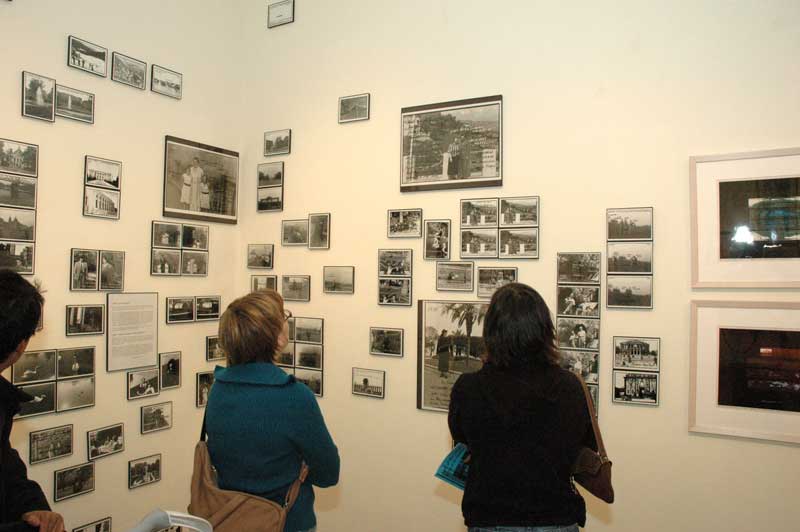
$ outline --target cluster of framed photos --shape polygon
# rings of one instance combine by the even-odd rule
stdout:
[[[121,198],[121,184],[122,162],[86,155],[84,169],[84,199],[83,216],[117,220],[120,218]]]
[[[279,212],[283,210],[284,198],[284,187],[285,165],[284,161],[261,163],[257,165],[257,212]]]
[[[72,248],[70,255],[70,291],[124,291],[125,251],[116,251]]]
[[[539,259],[539,196],[529,196],[525,197],[461,199],[460,210],[461,244],[460,255],[462,259],[467,258],[534,259]]]
[[[290,317],[288,321],[289,331],[289,341],[287,345],[278,356],[276,364],[281,367],[288,373],[294,375],[295,379],[307,385],[317,396],[322,397],[323,393],[324,367],[324,320],[320,318],[298,317]]]
[[[412,300],[413,249],[378,249],[378,304],[388,306],[412,306]]]
[[[309,215],[307,219],[283,220],[281,228],[281,242],[283,246],[304,246],[312,250],[326,250],[330,248],[330,239],[331,217],[331,213],[316,213]]]
[[[607,210],[607,297],[606,304],[608,308],[653,309],[653,207],[646,208],[616,208]]]
[[[151,251],[151,267],[150,272],[152,276],[179,276],[204,277],[208,275],[210,229],[207,225],[185,224],[162,221],[152,221]]]
[[[33,144],[7,139],[0,139],[0,269],[9,269],[23,275],[34,275],[38,171],[39,147]]]
[[[64,118],[90,124],[94,124],[95,116],[95,95],[88,92],[57,84],[56,79],[30,72],[22,71],[22,115],[26,117],[55,123],[56,117]]]
[[[622,337],[614,336],[613,341],[613,394],[612,401],[616,403],[658,406],[659,402],[660,368],[660,338],[642,337]]]
[[[166,297],[166,323],[170,324],[187,323],[218,320],[221,313],[221,296],[190,296],[186,297]]]

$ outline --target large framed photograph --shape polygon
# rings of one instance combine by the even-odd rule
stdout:
[[[281,130],[271,131],[264,133],[264,156],[271,156],[289,154],[291,150],[291,129],[285,129]]]
[[[382,277],[411,277],[413,268],[413,250],[409,249],[378,249],[378,275]]]
[[[251,275],[251,293],[259,290],[277,290],[277,275]]]
[[[181,275],[186,276],[204,277],[208,275],[208,267],[209,253],[204,251],[197,251],[183,250],[181,253]]]
[[[275,186],[271,187],[257,188],[257,212],[279,212],[283,210],[284,198],[283,199],[284,191],[283,186]]]
[[[268,17],[267,26],[269,29],[280,26],[294,22],[294,0],[282,0],[269,4],[268,9]]]
[[[653,277],[648,275],[641,276],[631,275],[607,275],[607,295],[606,304],[608,308],[647,309],[653,309]]]
[[[590,351],[580,351],[562,350],[560,362],[562,368],[567,369],[583,379],[588,384],[597,384],[599,379],[598,359],[599,353]]]
[[[140,399],[160,395],[160,369],[157,367],[127,372],[127,399],[130,400]]]
[[[352,367],[352,394],[382,399],[385,398],[385,387],[386,371],[378,370]]]
[[[117,52],[112,52],[112,59],[111,80],[142,90],[146,90],[147,63],[133,58]]]
[[[195,297],[168,297],[166,301],[166,324],[195,322]]]
[[[109,190],[86,186],[84,190],[83,215],[88,217],[92,217],[116,220],[120,219],[121,197],[121,193],[118,191]]]
[[[210,361],[225,360],[226,355],[222,348],[221,348],[218,335],[213,335],[211,336],[206,336],[206,344],[205,355],[206,361]]]
[[[607,242],[607,274],[653,274],[653,242]]]
[[[108,50],[103,47],[82,39],[72,36],[68,36],[68,66],[94,74],[101,77],[107,77],[107,72]]]
[[[56,84],[55,107],[55,115],[60,117],[91,124],[94,124],[95,106],[95,95],[91,93]]]
[[[510,227],[529,226],[538,227],[539,223],[539,196],[528,196],[522,197],[500,198],[499,202],[500,206],[500,227]]]
[[[569,284],[600,284],[601,257],[601,253],[595,252],[558,253],[557,262],[557,282]]]
[[[92,305],[66,305],[66,336],[95,335],[99,335],[104,334],[105,318],[105,305],[101,304],[96,304]]]
[[[488,229],[461,229],[461,241],[460,256],[462,259],[469,258],[498,258],[498,231],[494,228]]]
[[[387,214],[387,238],[420,238],[422,235],[422,229],[423,213],[422,209],[397,209],[393,210],[389,210]]]
[[[660,371],[660,338],[646,337],[636,337],[614,336],[613,341],[614,369],[641,371]]]
[[[54,460],[60,458],[73,455],[73,425],[70,424],[37,431],[33,431],[29,433],[29,464],[33,465]]]
[[[504,259],[539,259],[539,228],[535,227],[530,228],[501,228],[499,231],[499,258]]]
[[[95,405],[95,388],[96,384],[94,376],[90,376],[66,380],[59,380],[56,384],[57,412],[62,412],[92,407]]]
[[[479,198],[477,199],[462,199],[460,203],[460,222],[462,228],[498,227],[498,198]]]
[[[96,350],[94,346],[82,347],[59,349],[57,357],[57,380],[79,377],[84,377],[95,373],[95,352]]]
[[[208,400],[208,396],[215,379],[213,370],[206,372],[198,372],[196,375],[196,406],[203,409],[206,405]]]
[[[436,263],[436,291],[461,291],[472,292],[474,289],[474,262],[450,262],[440,261]]]
[[[7,269],[23,275],[33,275],[35,267],[35,243],[27,243],[0,241],[0,270]]]
[[[660,377],[659,373],[627,371],[625,370],[613,370],[613,391],[612,402],[653,406],[658,406],[659,402],[659,391]]]
[[[279,161],[277,162],[270,162],[258,164],[257,168],[258,188],[283,185],[284,169],[284,161]]]
[[[370,338],[369,351],[371,355],[398,357],[404,357],[404,330],[396,328],[376,327],[370,327]]]
[[[306,385],[316,396],[321,397],[323,396],[323,372],[318,370],[296,368],[294,374],[297,381]]]
[[[196,321],[206,321],[219,320],[221,313],[221,296],[195,296]]]
[[[447,412],[452,388],[455,382],[461,374],[478,371],[483,366],[482,357],[486,351],[483,336],[483,326],[488,306],[488,302],[419,300],[418,306],[417,395],[417,409]]]
[[[273,267],[274,248],[273,244],[248,244],[247,255],[247,268],[254,269],[272,269]]]
[[[370,114],[370,93],[341,97],[339,98],[338,113],[338,120],[339,124],[360,121],[369,120]]]
[[[309,242],[309,226],[308,219],[304,219],[302,220],[283,220],[281,227],[281,242],[283,246],[308,246]]]
[[[600,286],[570,285],[557,285],[557,309],[556,314],[559,316],[600,318]]]
[[[133,489],[158,482],[162,479],[162,454],[156,454],[150,456],[128,461],[128,488]]]
[[[696,157],[690,157],[690,179],[692,230],[692,287],[697,288],[763,288],[800,287],[800,148],[785,149]]]
[[[0,173],[0,206],[17,208],[36,209],[37,184],[38,180],[34,178],[12,174]]]
[[[111,532],[112,528],[112,517],[106,517],[106,518],[74,528],[71,532]]]
[[[352,266],[323,266],[323,292],[331,294],[354,294],[354,282],[355,268]]]
[[[20,411],[14,418],[24,418],[56,412],[56,382],[51,381],[37,384],[23,385],[18,388],[35,399],[20,405]]]
[[[653,240],[653,207],[643,207],[641,208],[619,208],[607,209],[607,240],[611,241],[642,240]]]
[[[51,122],[55,122],[55,99],[56,83],[55,79],[50,78],[33,73],[23,71],[22,76],[22,116]]]
[[[423,260],[450,260],[451,220],[424,220],[424,247]]]
[[[309,215],[308,222],[308,245],[309,249],[330,249],[330,235],[331,217],[330,213],[316,213]]]
[[[98,266],[99,250],[78,249],[74,248],[71,251],[71,278],[70,289],[73,291],[94,291],[98,290],[99,285]]]
[[[401,171],[400,192],[494,186],[502,186],[502,95],[403,108],[401,112]]]
[[[239,153],[233,151],[171,136],[165,136],[164,196],[163,205],[163,216],[233,224],[237,223],[237,211],[239,172]]]
[[[556,334],[558,346],[560,348],[582,350],[599,350],[600,320],[587,318],[562,318],[560,317],[556,319]]]
[[[88,431],[87,434],[87,448],[88,460],[91,461],[125,451],[124,423],[120,423],[113,425]]]
[[[181,384],[182,353],[179,351],[159,354],[160,386],[161,390],[179,388]]]
[[[35,242],[36,214],[36,210],[8,208],[0,207],[0,240],[31,242]]]
[[[412,278],[378,278],[379,285],[378,304],[386,306],[412,306]]]
[[[38,163],[39,147],[38,145],[7,139],[0,138],[0,172],[21,175],[34,178],[38,176]]]
[[[311,277],[306,275],[284,275],[281,279],[282,283],[281,294],[285,301],[310,302]]]
[[[93,461],[88,463],[59,470],[54,472],[54,501],[59,502],[74,497],[95,491],[95,465]]]
[[[122,291],[124,287],[125,251],[116,251],[102,250],[99,252],[100,260],[100,275],[99,290],[110,291]]]
[[[13,385],[33,384],[56,379],[57,358],[57,350],[43,350],[41,351],[28,351],[23,353],[16,363],[13,364],[11,370],[11,381]]]
[[[172,428],[173,421],[172,402],[166,402],[155,404],[142,406],[140,410],[140,431],[142,435],[165,430]]]
[[[505,285],[510,283],[517,282],[518,276],[518,268],[514,267],[482,267],[478,266],[477,271],[478,285],[477,296],[481,298],[491,298],[496,290]]]
[[[183,77],[181,73],[153,64],[151,68],[151,91],[163,95],[179,100],[182,99]]]

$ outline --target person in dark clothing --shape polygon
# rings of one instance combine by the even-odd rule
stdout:
[[[572,532],[585,525],[585,502],[572,484],[571,469],[582,445],[596,449],[591,421],[581,383],[575,375],[559,366],[554,327],[547,305],[536,291],[524,284],[510,283],[497,290],[493,296],[484,321],[484,338],[488,352],[482,370],[461,375],[452,389],[448,420],[453,439],[468,446],[471,454],[470,467],[462,502],[462,510],[469,532],[481,532],[490,530]]]
[[[62,516],[51,511],[43,492],[37,483],[27,478],[27,470],[18,453],[10,446],[10,437],[14,416],[19,412],[21,403],[31,401],[31,397],[14,386],[0,375],[0,532],[20,532],[37,530],[41,532],[63,532],[65,528]],[[44,300],[38,290],[18,274],[3,269],[0,273],[0,373],[12,366],[26,350],[29,340],[34,334],[41,315]]]

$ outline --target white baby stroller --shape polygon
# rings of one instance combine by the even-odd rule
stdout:
[[[152,512],[148,515],[134,528],[128,532],[155,532],[180,527],[185,532],[193,531],[202,532],[213,532],[213,528],[209,522],[204,519],[183,513],[161,510],[160,509]]]

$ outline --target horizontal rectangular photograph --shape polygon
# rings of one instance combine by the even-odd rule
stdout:
[[[296,368],[294,371],[294,375],[297,381],[306,385],[316,396],[321,397],[323,396],[323,372],[318,370]]]
[[[189,224],[182,224],[181,247],[185,250],[209,251],[209,226],[205,225]]]
[[[599,318],[600,314],[600,286],[570,285],[557,285],[557,309],[556,314],[559,316],[569,316]]]
[[[360,121],[369,120],[370,112],[370,93],[340,97],[338,109],[338,120],[339,124]]]
[[[121,181],[122,163],[118,161],[87,155],[84,162],[84,184],[95,187],[116,190],[120,190],[121,186]]]
[[[518,269],[515,267],[482,267],[478,266],[477,271],[478,285],[477,296],[481,298],[491,298],[496,290],[505,285],[513,282],[517,282],[518,274]]]
[[[498,227],[498,198],[480,198],[478,199],[462,199],[460,203],[460,209],[461,217],[460,222],[462,228]]]
[[[57,405],[56,402],[56,382],[52,381],[42,383],[21,385],[19,389],[33,398],[34,400],[20,404],[20,410],[14,418],[23,418],[52,413],[56,412]]]
[[[89,346],[87,347],[81,347],[61,349],[58,350],[57,371],[57,376],[58,380],[91,375],[95,373],[95,346]]]
[[[617,369],[651,371],[660,371],[660,338],[613,336],[613,350],[614,360],[613,367]]]
[[[283,161],[260,163],[257,167],[257,187],[259,188],[273,186],[283,186],[284,165]]]
[[[153,64],[151,67],[151,84],[150,91],[173,98],[178,100],[182,99],[183,81],[183,74],[158,65]]]
[[[57,381],[57,389],[56,393],[57,401],[57,412],[62,412],[91,407],[95,405],[95,376],[89,376],[72,379]]]
[[[88,460],[92,461],[101,458],[114,454],[123,452],[125,449],[124,424],[120,423],[113,425],[88,431],[87,434],[87,440]]]
[[[276,358],[275,363],[280,366],[293,367],[295,364],[295,344],[293,341],[289,341],[285,347],[278,353]]]
[[[209,253],[205,251],[192,251],[183,249],[181,253],[181,275],[186,276],[191,276],[204,277],[208,275],[209,259]]]
[[[396,328],[374,327],[370,327],[370,336],[369,351],[371,355],[402,357],[404,356],[404,330]]]
[[[259,290],[277,290],[277,275],[251,275],[251,293]]]
[[[272,269],[273,265],[274,249],[274,244],[248,244],[247,249],[247,267],[251,269]]]
[[[556,335],[559,348],[570,349],[574,349],[599,350],[600,323],[600,319],[578,318],[562,318],[560,317],[556,319]]]
[[[33,465],[73,455],[73,425],[70,424],[37,431],[33,431],[29,433],[29,464]]]
[[[282,186],[274,186],[272,187],[263,187],[257,189],[257,212],[279,212],[283,210],[284,198],[284,190]]]
[[[154,432],[166,430],[172,428],[173,420],[173,402],[165,402],[156,404],[142,406],[140,410],[140,430],[141,434],[146,434]]]
[[[352,266],[323,266],[323,289],[324,293],[335,294],[354,294],[354,282],[355,268]]]
[[[27,243],[0,241],[0,270],[5,269],[13,271],[22,275],[30,275],[34,274],[35,266],[35,243]]]
[[[617,370],[613,370],[613,392],[612,401],[615,403],[649,405],[650,406],[658,406],[659,402],[659,383],[660,377],[659,373],[651,373]]]
[[[219,320],[221,313],[221,296],[195,296],[196,321],[202,321]]]
[[[264,133],[264,156],[271,156],[289,154],[291,150],[291,129],[282,129],[284,130],[269,131]]]
[[[412,306],[412,278],[378,278],[379,285],[378,304],[388,306]]]
[[[35,242],[36,210],[12,208],[0,207],[0,240],[31,242]]]
[[[311,277],[304,275],[284,275],[281,279],[281,294],[285,301],[289,301],[306,302],[310,301]]]
[[[607,274],[653,274],[653,242],[608,242],[607,247]]]
[[[127,372],[127,399],[132,400],[155,396],[160,394],[160,380],[159,367]]]
[[[648,275],[607,275],[607,295],[606,304],[608,308],[653,309],[653,277]]]
[[[378,249],[378,275],[384,277],[410,277],[412,274],[413,260],[413,251],[410,249]]]
[[[98,305],[66,305],[66,336],[89,335],[100,335],[104,333],[105,317],[105,305],[100,304]]]
[[[643,208],[617,208],[607,209],[607,240],[612,241],[637,240],[653,240],[653,207],[645,207]]]
[[[558,253],[557,260],[557,282],[568,284],[600,284],[601,258],[601,253],[595,252],[571,252],[569,253]]]
[[[324,346],[320,345],[303,343],[299,342],[295,342],[295,366],[299,368],[323,370]]]
[[[94,124],[95,106],[95,95],[91,93],[56,84],[55,107],[55,115],[60,117],[91,124]]]
[[[72,532],[111,532],[112,528],[112,517],[106,517],[106,518],[83,525],[73,529]]]
[[[463,291],[470,292],[474,290],[474,262],[453,262],[437,261],[436,266],[436,291]]]
[[[309,240],[309,230],[308,219],[304,219],[300,220],[283,220],[281,228],[281,237],[282,245],[287,246],[308,246]]]
[[[537,227],[539,224],[539,196],[522,197],[500,198],[500,227],[531,226]]]
[[[324,320],[320,318],[294,317],[294,332],[293,339],[298,342],[302,342],[322,344],[324,336]]]
[[[59,502],[74,497],[95,491],[95,465],[92,461],[88,463],[54,471],[54,502]]]
[[[539,228],[501,228],[499,231],[499,258],[504,259],[538,259],[539,255]]]
[[[583,379],[588,384],[597,384],[599,375],[598,352],[562,350],[560,363],[562,368],[567,369]]]
[[[381,370],[358,368],[354,367],[352,370],[352,394],[382,399],[385,398],[385,386],[386,372]]]
[[[120,192],[87,186],[84,189],[84,196],[83,215],[89,217],[93,217],[117,220],[120,218],[121,198]]]
[[[133,460],[128,462],[128,488],[133,489],[137,488],[160,481],[162,477],[162,454],[158,454]]]
[[[156,276],[181,276],[181,251],[177,250],[161,249],[153,248],[151,254],[151,275]]]
[[[467,258],[498,258],[498,230],[494,228],[488,229],[461,229],[461,248],[460,256],[462,259]]]
[[[0,172],[9,173],[36,178],[38,175],[38,167],[39,145],[8,139],[0,138]]]
[[[94,74],[101,77],[106,77],[107,73],[108,51],[106,48],[74,36],[68,36],[68,66]]]
[[[294,0],[282,0],[268,4],[267,27],[271,29],[280,26],[294,22]]]
[[[5,207],[32,209],[36,208],[37,185],[38,181],[36,178],[28,177],[14,174],[0,173],[0,206]]]
[[[422,209],[394,209],[387,212],[387,238],[420,238],[422,235],[422,227],[423,213]]]
[[[11,371],[11,381],[13,385],[32,384],[56,379],[57,355],[57,350],[43,350],[39,351],[26,351],[20,357],[12,366]]]
[[[182,246],[182,224],[178,223],[159,221],[152,221],[152,229],[151,246],[158,248],[163,248],[180,249]]]
[[[146,90],[147,63],[133,58],[117,52],[112,52],[112,59],[111,80],[142,90]]]

